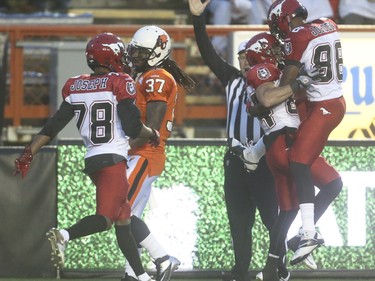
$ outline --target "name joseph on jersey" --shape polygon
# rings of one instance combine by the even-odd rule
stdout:
[[[107,88],[107,85],[108,77],[100,77],[102,78],[90,79],[79,79],[75,80],[73,85],[70,86],[70,90],[73,91],[81,91],[92,90],[103,89]]]

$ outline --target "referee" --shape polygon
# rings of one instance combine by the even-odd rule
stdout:
[[[274,185],[273,177],[266,164],[265,156],[261,158],[255,171],[251,172],[247,171],[242,160],[228,150],[224,157],[224,187],[225,199],[235,258],[235,263],[233,267],[231,280],[250,281],[249,271],[252,255],[252,230],[255,220],[256,208],[258,208],[263,223],[269,233],[278,214],[278,205]],[[206,64],[226,88],[227,112],[227,122],[226,129],[228,138],[233,138],[245,145],[248,140],[258,141],[262,134],[259,122],[256,118],[248,117],[244,100],[246,95],[246,72],[249,68],[245,54],[246,42],[241,43],[238,50],[238,57],[241,71],[229,64],[217,54],[206,31],[204,11],[208,3],[200,0],[189,0],[190,11],[193,15],[193,22],[196,40],[201,55]]]

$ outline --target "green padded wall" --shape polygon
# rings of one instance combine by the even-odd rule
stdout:
[[[145,220],[170,252],[182,259],[182,269],[230,269],[233,263],[233,256],[224,201],[223,184],[223,165],[222,160],[226,149],[223,145],[198,144],[189,145],[168,145],[167,150],[167,161],[165,171],[155,184],[151,202],[145,213]],[[331,214],[337,227],[339,245],[321,247],[313,253],[320,269],[373,269],[375,262],[375,218],[374,214],[375,204],[375,146],[326,146],[323,154],[331,164],[344,174],[344,189],[332,206]],[[81,171],[83,167],[84,147],[79,145],[63,145],[58,147],[58,227],[67,227],[82,217],[93,213],[95,209],[94,194],[95,190],[89,179]],[[122,269],[124,261],[117,247],[113,229],[108,233],[102,233],[70,242],[66,252],[67,258],[66,269]],[[262,268],[268,248],[268,239],[258,217],[254,230],[254,256],[252,262],[252,269]],[[361,212],[355,208],[348,211],[348,202],[354,202],[352,194],[356,195],[357,180],[358,190],[362,190],[365,202],[361,201]],[[353,219],[348,219],[352,214],[361,216],[365,222],[361,227],[365,237],[360,240],[356,235],[357,228],[352,225]],[[143,255],[143,259],[148,265],[150,269],[154,268],[147,255]],[[305,269],[301,266],[296,266],[292,269]]]

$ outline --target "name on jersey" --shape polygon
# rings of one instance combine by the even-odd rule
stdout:
[[[312,26],[310,27],[311,33],[313,36],[317,36],[324,33],[328,33],[336,30],[336,26],[332,23],[330,22],[326,22],[318,26]]]
[[[70,86],[70,90],[73,91],[85,91],[90,90],[105,89],[107,86],[108,77],[100,77],[102,78],[90,79],[79,79],[75,80],[73,85]]]

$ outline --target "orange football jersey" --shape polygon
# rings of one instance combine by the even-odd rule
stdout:
[[[136,87],[137,95],[136,104],[141,113],[141,120],[145,123],[147,119],[152,117],[147,117],[146,114],[147,103],[151,101],[165,101],[167,104],[167,109],[159,130],[160,134],[160,145],[155,148],[146,143],[142,146],[131,150],[130,155],[138,154],[145,157],[148,159],[150,166],[150,176],[160,175],[164,169],[166,157],[165,152],[165,146],[167,138],[169,137],[172,130],[175,106],[177,98],[177,85],[175,80],[171,74],[162,68],[155,68],[157,69],[152,69],[140,75],[136,80]]]

